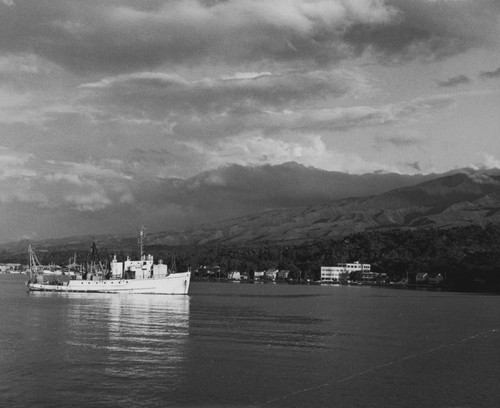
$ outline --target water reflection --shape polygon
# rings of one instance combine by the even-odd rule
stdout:
[[[151,362],[167,354],[170,362],[181,361],[184,357],[183,345],[189,333],[189,298],[184,296],[180,297],[166,297],[134,295],[129,297],[117,296],[113,297],[109,309],[109,316],[107,320],[109,338],[108,349],[116,353],[133,353],[135,362]]]
[[[185,296],[124,295],[101,295],[91,298],[87,295],[83,295],[79,302],[74,303],[68,318],[74,333],[73,345],[93,348],[97,347],[116,352],[131,352],[156,354],[161,352],[168,346],[180,345],[188,334],[189,324],[189,298]]]
[[[189,334],[189,312],[190,300],[188,296],[175,296],[108,294],[55,294],[31,293],[30,300],[43,305],[36,314],[35,321],[31,321],[32,335],[40,350],[57,358],[63,371],[58,371],[57,376],[66,385],[84,383],[88,383],[90,378],[100,378],[96,384],[101,392],[105,389],[110,398],[121,392],[123,396],[123,381],[130,381],[130,392],[143,393],[145,385],[161,393],[177,385],[183,378],[183,363],[186,357],[186,344]],[[127,404],[126,399],[121,402]]]

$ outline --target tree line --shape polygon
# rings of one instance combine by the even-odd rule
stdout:
[[[318,240],[310,243],[263,243],[257,246],[235,245],[172,246],[158,245],[145,245],[143,252],[154,255],[156,260],[161,259],[170,266],[174,264],[178,271],[217,267],[221,278],[230,272],[236,270],[250,274],[255,271],[270,269],[289,270],[289,279],[302,279],[319,280],[321,266],[333,266],[339,263],[352,262],[371,263],[373,271],[387,274],[388,279],[394,282],[407,279],[410,283],[415,281],[415,277],[419,272],[440,273],[446,277],[446,284],[459,289],[500,290],[500,226],[491,224],[484,226],[472,226],[441,229],[397,229],[382,231],[365,231],[337,239]],[[38,255],[42,263],[54,262],[64,265],[75,253],[68,251],[48,251]],[[112,251],[105,248],[100,248],[100,256],[104,262],[109,262],[114,254],[119,260],[123,260],[128,255],[135,257],[129,250]],[[80,261],[88,258],[89,252],[80,251],[76,256]]]
[[[418,273],[439,273],[446,278],[447,284],[458,289],[483,289],[500,290],[500,225],[488,225],[486,226],[472,226],[443,229],[398,229],[383,231],[366,231],[337,239],[321,240],[305,244],[266,244],[258,246],[200,246],[168,247],[157,246],[147,247],[156,256],[175,259],[179,270],[194,269],[204,266],[218,266],[223,275],[233,270],[244,272],[269,269],[289,270],[291,279],[304,279],[319,280],[321,266],[333,266],[339,263],[352,262],[371,263],[373,271],[387,274],[389,281],[407,280],[413,284]]]

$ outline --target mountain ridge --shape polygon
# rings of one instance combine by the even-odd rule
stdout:
[[[211,224],[202,224],[176,231],[148,233],[146,245],[151,246],[195,246],[199,245],[228,246],[243,245],[247,246],[297,244],[321,240],[336,239],[358,232],[397,229],[447,228],[472,225],[500,224],[500,170],[483,171],[467,170],[441,176],[418,184],[398,188],[379,194],[357,197],[349,197],[318,204],[288,208],[274,208],[261,212],[229,219]],[[81,250],[90,248],[90,242],[95,241],[98,247],[116,251],[134,251],[137,247],[137,238],[124,235],[108,235],[97,236],[78,236],[40,241],[36,241],[37,250]],[[17,252],[22,253],[32,241],[27,240],[0,245],[0,257]]]
[[[500,177],[495,174],[481,174],[480,178],[475,177],[480,173],[456,173],[421,183],[415,186],[403,187],[381,194],[363,197],[346,198],[313,206],[307,206],[284,209],[273,209],[257,214],[226,220],[216,224],[202,225],[180,232],[169,232],[157,233],[149,237],[153,244],[173,245],[176,241],[187,245],[261,243],[297,242],[318,239],[337,238],[361,231],[394,228],[414,228],[433,227],[442,228],[475,224],[481,225],[500,222]]]

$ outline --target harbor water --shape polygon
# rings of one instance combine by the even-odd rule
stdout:
[[[423,407],[431,408],[496,407],[500,398],[500,296],[358,286],[296,285],[192,282],[189,296],[55,293],[28,293],[21,275],[0,275],[0,406],[5,407],[254,407]]]

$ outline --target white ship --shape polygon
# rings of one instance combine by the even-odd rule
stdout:
[[[63,272],[42,267],[31,247],[29,247],[29,279],[27,286],[29,291],[72,292],[82,292],[93,293],[97,292],[108,293],[126,293],[149,294],[182,295],[188,294],[190,282],[191,271],[175,273],[169,271],[167,265],[160,262],[155,264],[152,255],[142,255],[142,245],[143,232],[141,229],[140,244],[140,260],[127,260],[123,262],[118,262],[115,255],[111,262],[109,270],[105,271],[100,262],[94,263],[92,267],[83,273]],[[93,244],[93,252],[97,250]]]

